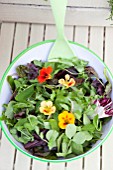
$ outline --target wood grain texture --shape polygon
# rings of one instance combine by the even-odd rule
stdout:
[[[108,170],[108,164],[109,166],[109,170],[112,170],[113,168],[113,151],[112,153],[113,149],[113,132],[112,132],[108,139],[106,141],[103,145],[102,156],[102,170]],[[111,71],[112,75],[113,73],[113,56],[112,58],[113,52],[113,29],[111,28],[106,28],[105,39],[105,62]]]
[[[14,23],[10,24],[6,23],[3,23],[1,28],[0,45],[0,56],[1,54],[0,61],[0,79],[3,74],[8,65],[9,65],[10,61],[11,54],[12,48],[13,39],[14,29]],[[2,135],[0,151],[0,170],[12,170],[13,166],[14,156],[15,150],[14,148],[5,136],[3,132]]]
[[[1,31],[0,42],[0,64],[1,62],[0,67],[0,80],[2,76],[10,62],[11,53],[12,49],[13,38],[14,30],[14,24],[12,23],[8,24],[10,23],[3,23],[1,27]]]
[[[13,59],[21,52],[25,49],[27,48],[28,39],[29,25],[30,24],[23,24],[17,23],[15,32],[15,36],[13,50],[13,54],[12,59]]]
[[[108,7],[108,4],[106,0],[79,0],[81,1],[77,0],[76,1],[74,0],[69,0],[68,3],[69,6],[73,6],[74,8],[74,6],[83,7]],[[43,5],[50,5],[49,1],[39,0],[20,0],[22,1],[18,0],[0,0],[0,3],[14,3],[21,4],[25,4],[30,5],[28,4]]]
[[[57,163],[59,164],[54,163],[50,163],[50,165],[49,170],[66,170],[65,167],[65,163]]]
[[[103,59],[103,49],[104,33],[104,28],[102,27],[91,27],[90,30],[89,46],[90,49],[94,51],[97,55],[99,55],[100,58]],[[94,170],[100,170],[101,164],[100,158],[101,159],[100,155],[101,157],[100,153],[100,149],[101,149],[103,148],[98,148],[97,150],[89,155],[85,158],[85,165],[84,170],[91,170],[89,169]],[[95,162],[95,166],[91,163],[94,162]]]
[[[32,170],[48,170],[47,167],[47,163],[46,162],[36,161],[38,160],[33,160]]]
[[[24,5],[24,6],[16,4],[17,5],[0,4],[0,21],[4,21],[15,22],[13,21],[19,22],[23,22],[48,24],[54,24],[54,21],[51,9],[48,7],[40,6],[36,6],[28,5],[30,6]],[[86,25],[95,26],[110,26],[111,23],[112,25],[112,21],[108,20],[105,19],[108,18],[110,10],[108,9],[102,8],[104,9],[96,8],[67,8],[66,25],[71,25],[88,26]]]
[[[47,24],[45,33],[45,37],[46,41],[48,39],[56,39],[57,33],[56,34],[56,29],[55,25],[48,25]],[[65,34],[68,40],[73,40],[73,27],[71,26],[66,26],[65,29]]]
[[[30,40],[30,44],[28,45],[32,45],[39,42],[43,40],[44,29],[44,25],[40,24],[32,24],[31,27],[31,31]]]
[[[14,41],[13,51],[12,55],[12,59],[13,59],[21,52],[25,49],[27,48],[28,41],[29,29],[29,24],[23,24],[17,23],[16,26]],[[30,158],[26,156],[19,151],[17,150],[16,154],[15,155],[15,166],[14,164],[15,170],[19,170],[23,168],[26,168],[24,169],[29,170],[30,164]]]

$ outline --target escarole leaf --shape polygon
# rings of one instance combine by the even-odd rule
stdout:
[[[34,92],[34,85],[32,85],[28,87],[24,90],[17,94],[15,98],[17,102],[18,101],[21,102],[25,102],[28,98],[32,96]]]

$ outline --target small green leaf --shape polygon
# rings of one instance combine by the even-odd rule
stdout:
[[[103,122],[99,121],[99,118],[98,113],[93,119],[93,123],[95,127],[98,131],[101,131],[102,129],[102,123]]]
[[[37,127],[38,122],[37,117],[33,115],[29,115],[28,118],[29,121],[31,125],[35,127],[36,125]]]
[[[77,144],[74,142],[72,142],[72,152],[77,155],[83,154],[83,146],[81,144]]]
[[[62,146],[62,152],[66,154],[67,154],[68,150],[68,146],[69,140],[67,137],[67,136],[64,135],[63,137]]]
[[[91,140],[93,136],[92,135],[91,136],[89,132],[85,131],[81,131],[81,132],[76,133],[73,139],[73,141],[77,144],[82,144],[86,141],[87,141]]]
[[[15,86],[14,79],[13,80],[12,76],[7,76],[7,80],[10,86],[10,87],[12,90],[13,92],[15,90]]]
[[[83,125],[82,130],[91,132],[92,134],[95,130],[95,126],[92,124],[88,124],[84,126]]]
[[[56,141],[59,134],[56,130],[49,130],[46,135],[46,137],[49,142],[48,141],[48,146],[50,150],[54,147],[56,147]]]
[[[14,115],[13,110],[13,106],[15,103],[15,101],[10,101],[7,107],[5,112],[5,116],[10,119],[13,119]]]
[[[44,122],[44,125],[45,129],[50,129],[50,122]]]
[[[70,139],[75,135],[76,131],[76,126],[73,124],[68,124],[66,127],[66,131],[65,132],[67,137]]]
[[[80,110],[75,110],[77,111],[73,114],[75,115],[76,119],[80,120],[82,116],[82,112],[78,111]]]
[[[53,130],[59,131],[59,128],[58,123],[55,119],[51,119],[49,120],[52,131]]]
[[[64,109],[68,111],[69,111],[69,106],[65,104],[61,103],[60,102],[60,106]]]
[[[43,62],[38,60],[34,60],[33,62],[36,66],[41,67],[43,66]]]
[[[57,140],[57,147],[58,153],[60,150],[61,146],[64,135],[64,133],[62,133]]]
[[[28,99],[29,98],[33,95],[34,91],[34,85],[32,85],[28,87],[16,95],[15,100],[16,98],[16,101],[22,102],[26,102]]]
[[[35,126],[35,130],[37,134],[38,136],[40,131],[40,130],[38,126]]]
[[[85,114],[83,114],[83,124],[86,125],[91,123],[91,122],[87,115]]]
[[[76,144],[83,144],[85,142],[86,138],[83,132],[77,132],[74,137],[73,140]]]

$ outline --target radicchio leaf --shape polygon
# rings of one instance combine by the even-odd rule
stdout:
[[[96,89],[97,93],[97,94],[102,95],[103,95],[105,91],[105,87],[102,85],[103,83],[101,79],[97,80],[99,79],[95,79],[94,81],[93,79],[92,86]],[[102,83],[100,83],[101,80]]]
[[[85,71],[89,74],[88,75],[92,74],[90,75],[96,75],[94,76],[98,78],[98,74],[97,73],[94,69],[94,68],[90,66],[86,66],[88,67],[85,67]]]

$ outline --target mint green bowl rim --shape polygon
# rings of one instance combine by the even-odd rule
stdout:
[[[80,158],[82,158],[86,156],[94,151],[101,146],[110,135],[113,129],[113,126],[112,126],[107,134],[103,140],[95,147],[91,149],[87,152],[83,154],[69,159],[59,160],[53,160],[45,159],[34,156],[30,154],[26,151],[23,150],[14,143],[8,135],[7,132],[6,132],[2,122],[0,120],[1,127],[5,135],[12,145],[18,150],[27,156],[33,159],[44,162],[51,162],[55,163],[68,162],[79,159]],[[48,43],[52,43],[56,40],[45,40],[47,41],[43,41],[35,44],[24,50],[18,55],[16,57],[7,68],[1,80],[0,85],[0,94],[1,92],[2,86],[5,79],[9,71],[16,61],[21,57],[27,52],[32,49],[38,46]],[[107,66],[97,54],[88,48],[76,42],[68,41],[72,44],[74,44],[86,50],[87,50],[98,58],[103,65],[104,63],[104,65],[107,69],[112,78],[113,78],[113,76],[111,72]]]

